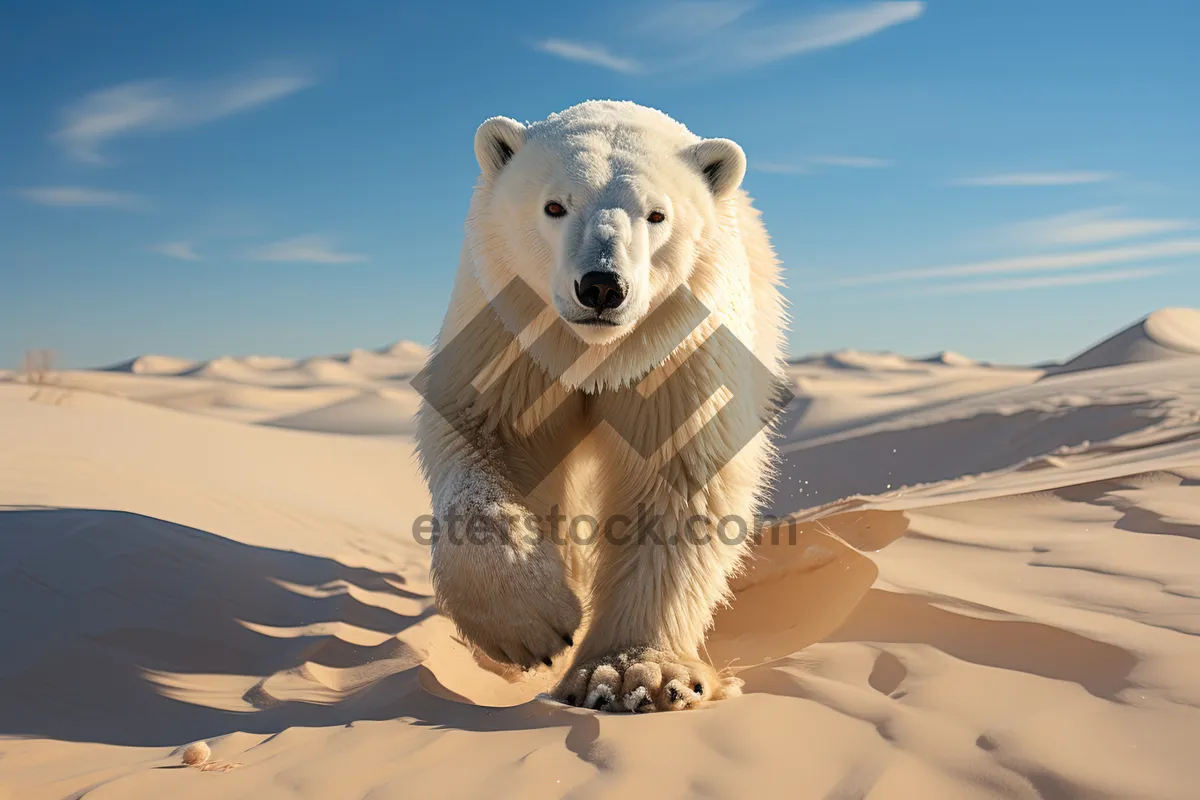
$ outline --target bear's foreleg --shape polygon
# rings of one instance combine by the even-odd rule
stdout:
[[[591,597],[592,617],[573,664],[555,691],[556,698],[569,704],[613,711],[675,710],[738,693],[739,682],[724,678],[698,654],[716,607],[727,594],[728,578],[739,562],[748,537],[722,528],[719,519],[693,512],[686,504],[658,515],[641,508],[611,519],[629,519],[626,529],[614,523],[598,541]],[[750,506],[747,502],[744,517],[728,515],[749,522]]]
[[[462,460],[435,482],[434,505],[437,530],[432,549],[431,574],[439,609],[453,620],[464,636],[494,660],[530,668],[540,663],[551,666],[553,657],[571,645],[582,615],[580,602],[567,583],[561,550],[541,532],[539,523],[485,463],[469,464]]]

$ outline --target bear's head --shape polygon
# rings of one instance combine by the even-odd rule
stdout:
[[[631,103],[594,101],[577,105],[545,120],[525,125],[505,117],[488,118],[477,130],[474,148],[482,173],[472,205],[469,243],[486,292],[493,297],[513,275],[521,278],[541,296],[585,343],[597,346],[613,342],[634,329],[653,307],[690,279],[698,261],[714,243],[745,174],[746,158],[738,144],[726,139],[701,139],[663,113]]]

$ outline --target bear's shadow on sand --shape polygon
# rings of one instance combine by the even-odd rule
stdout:
[[[394,636],[436,613],[428,595],[408,590],[401,576],[346,566],[330,559],[240,543],[208,532],[133,513],[97,510],[10,508],[0,511],[0,718],[0,737],[38,737],[129,746],[172,746],[240,731],[271,736],[291,727],[324,727],[403,718],[405,723],[477,732],[555,727],[566,729],[565,746],[587,761],[601,730],[594,713],[537,702],[506,708],[476,706],[433,695],[419,685],[419,657]],[[1038,624],[978,619],[924,607],[924,601],[874,589],[826,641],[926,642],[963,660],[1077,682],[1097,696],[1115,700],[1137,660],[1123,650]],[[288,674],[307,664],[309,675],[364,667],[378,675],[356,691],[310,696],[311,682],[290,698],[273,698],[260,677]],[[782,674],[767,663],[746,673],[748,691],[796,695],[796,686],[775,685]],[[361,645],[337,636],[339,624],[378,633],[379,645]],[[412,610],[405,614],[355,599],[351,587],[391,597],[386,605]],[[904,675],[871,680],[893,687]]]
[[[354,645],[329,633],[339,623],[392,636],[436,613],[430,597],[405,589],[403,577],[344,565],[330,559],[236,542],[204,531],[133,513],[86,509],[10,507],[0,514],[0,737],[36,737],[131,746],[171,746],[239,731],[272,735],[291,727],[323,727],[403,717],[417,724],[476,731],[569,727],[567,745],[584,753],[599,731],[595,717],[536,703],[508,709],[476,707],[433,696],[419,687],[417,660],[359,690],[327,700],[287,699],[263,703],[249,691],[241,711],[204,704],[203,686],[254,685],[258,677],[284,673],[306,663],[337,670],[396,656],[401,643],[391,637],[376,647]],[[394,595],[415,612],[407,615],[354,599],[348,587]],[[193,685],[192,696],[175,700],[163,685]]]

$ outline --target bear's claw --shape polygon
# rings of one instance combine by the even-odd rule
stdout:
[[[740,681],[720,678],[713,667],[697,659],[681,658],[660,650],[642,647],[624,650],[612,655],[578,664],[570,669],[554,692],[554,698],[569,705],[612,712],[639,713],[693,708],[705,702],[739,694]]]

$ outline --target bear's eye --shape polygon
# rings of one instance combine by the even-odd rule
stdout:
[[[545,205],[544,210],[547,215],[553,218],[557,218],[565,216],[567,212],[566,208],[561,203],[551,201]]]
[[[647,218],[648,222],[655,224],[664,222],[666,218],[664,213],[656,210],[650,213]]]

